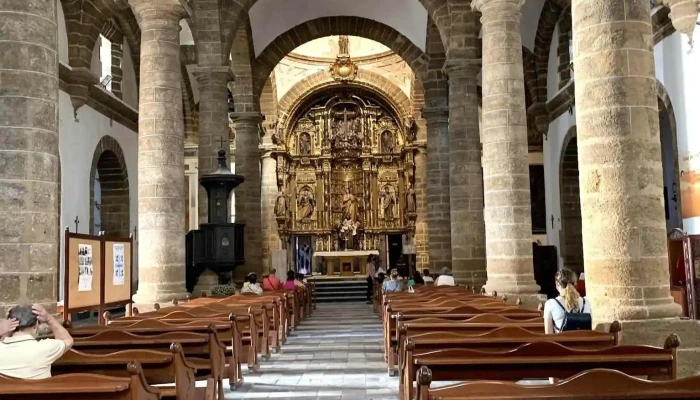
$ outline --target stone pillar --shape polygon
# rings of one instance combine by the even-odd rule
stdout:
[[[483,39],[483,58],[482,77],[483,93],[482,108],[483,152],[482,156],[485,204],[484,212],[486,239],[487,273],[488,277],[486,291],[516,295],[529,302],[536,302],[536,298],[525,299],[522,295],[535,295],[540,290],[534,279],[532,252],[532,240],[528,151],[521,36],[520,31],[521,7],[525,0],[474,0],[471,5],[482,13]]]
[[[261,190],[262,232],[262,263],[263,273],[268,273],[271,266],[271,251],[277,249],[281,249],[281,244],[277,228],[277,223],[274,208],[278,192],[277,187],[277,172],[276,174],[277,162],[270,151],[265,151],[262,156]]]
[[[191,69],[198,83],[200,96],[199,111],[198,158],[198,173],[199,177],[215,171],[218,166],[218,150],[223,147],[230,156],[228,105],[228,82],[234,79],[229,67],[196,67]],[[198,184],[198,215],[200,224],[208,222],[207,199],[207,194],[202,186]]]
[[[426,197],[430,267],[433,272],[438,272],[444,267],[451,268],[452,257],[451,248],[450,205],[449,178],[449,138],[448,119],[449,111],[447,107],[436,107],[432,108],[424,108],[421,113],[426,121],[427,129],[427,193]]]
[[[123,95],[122,89],[123,75],[122,65],[123,55],[123,39],[122,35],[116,34],[114,38],[116,41],[112,42],[111,47],[111,70],[112,80],[111,84],[112,92],[118,98],[122,99]]]
[[[481,162],[481,143],[480,139],[477,86],[477,75],[480,69],[480,60],[464,60],[454,61],[448,60],[445,65],[445,71],[449,77],[449,161],[451,238],[452,254],[452,272],[457,283],[480,286],[486,283],[486,261],[484,216],[483,181]]]
[[[680,310],[670,295],[663,190],[656,81],[654,67],[653,39],[648,2],[644,0],[626,0],[601,4],[593,1],[573,0],[572,5],[574,37],[577,126],[583,238],[587,293],[591,299],[596,321],[635,320],[678,316]]]
[[[4,317],[8,308],[18,303],[40,303],[52,313],[56,308],[56,282],[59,247],[58,207],[60,162],[58,148],[58,86],[57,14],[55,2],[42,0],[0,1],[0,18],[2,22],[0,48],[0,168],[0,317]]]
[[[133,299],[135,303],[147,305],[185,298],[185,251],[184,146],[183,142],[184,130],[181,87],[182,83],[179,41],[180,22],[184,12],[179,0],[130,0],[131,4],[137,17],[141,30],[138,158],[138,191],[139,277],[138,290]]]
[[[425,148],[425,144],[414,153],[415,175],[416,210],[415,233],[414,242],[416,250],[416,265],[419,272],[425,268],[430,268],[428,221],[427,189],[428,169],[427,152]]]
[[[232,116],[236,133],[236,154],[235,158],[236,174],[243,175],[246,181],[235,190],[236,223],[245,223],[245,236],[244,240],[246,264],[235,270],[236,278],[242,278],[249,272],[255,272],[259,275],[263,272],[262,255],[262,238],[261,225],[262,219],[261,196],[261,160],[259,147],[260,143],[260,136],[259,125],[262,120],[262,114],[255,112],[233,112]]]

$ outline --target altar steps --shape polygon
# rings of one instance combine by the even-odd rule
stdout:
[[[316,291],[316,298],[318,303],[343,302],[366,302],[366,296],[367,284],[364,279],[352,278],[333,278],[331,279],[315,279]]]

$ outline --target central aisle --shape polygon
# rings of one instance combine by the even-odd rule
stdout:
[[[361,400],[398,399],[398,378],[388,376],[383,359],[381,322],[370,306],[363,303],[321,303],[310,317],[301,323],[297,330],[292,332],[279,354],[272,354],[270,360],[261,362],[260,372],[244,374],[244,386],[234,392],[227,392],[226,399],[265,399],[269,398],[320,399],[352,399]]]

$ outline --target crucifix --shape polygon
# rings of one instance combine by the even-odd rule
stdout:
[[[551,221],[552,229],[554,229],[554,217],[555,216],[551,215]]]
[[[221,137],[219,138],[220,148],[222,148],[223,150],[224,146],[223,148],[224,141],[223,137]]]
[[[78,233],[79,222],[80,222],[78,215],[76,215],[76,217],[74,221],[73,221],[75,224],[75,233]]]

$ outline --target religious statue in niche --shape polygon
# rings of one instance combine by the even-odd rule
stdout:
[[[416,140],[418,127],[415,119],[411,116],[406,116],[403,121],[406,132],[406,138],[408,142],[412,142]]]
[[[381,136],[382,150],[383,153],[393,153],[394,149],[394,142],[392,133],[389,131],[384,131]]]
[[[315,210],[315,200],[312,192],[309,187],[305,187],[299,192],[298,201],[297,199],[298,220],[308,220],[312,218]]]
[[[300,155],[310,155],[311,153],[311,136],[306,132],[302,132],[299,136],[299,150],[298,150]]]
[[[343,196],[341,206],[343,213],[343,219],[348,220],[352,222],[357,221],[357,217],[358,203],[357,199],[350,191],[349,187],[345,189],[345,193]]]
[[[392,221],[394,218],[394,208],[396,204],[396,199],[392,185],[387,184],[380,195],[382,209],[383,215],[383,219],[387,221]]]
[[[409,184],[409,187],[406,196],[406,211],[409,213],[416,213],[416,194],[414,189],[412,185]]]
[[[282,191],[280,191],[276,200],[275,205],[274,212],[277,217],[286,217],[288,208],[288,198],[286,194]]]

